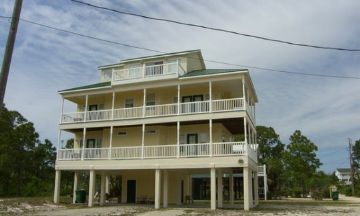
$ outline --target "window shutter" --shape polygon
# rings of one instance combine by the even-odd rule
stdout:
[[[100,138],[99,137],[96,141],[96,148],[101,148],[102,144],[102,139]]]
[[[179,140],[180,144],[186,144],[186,135],[185,134],[181,134],[179,137]]]

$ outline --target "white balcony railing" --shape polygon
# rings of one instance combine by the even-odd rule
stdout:
[[[134,79],[138,79],[151,77],[162,76],[168,75],[177,74],[182,70],[177,61],[172,63],[169,63],[157,65],[151,65],[140,67],[136,67],[117,70],[114,70],[112,74],[112,81],[120,81]]]
[[[143,117],[143,107],[134,107],[132,108],[128,108],[114,109],[114,119],[123,119],[138,118]]]
[[[88,111],[86,113],[86,117],[84,120],[85,112],[68,113],[64,113],[61,119],[61,123],[70,123],[98,121],[116,120],[149,117],[169,116],[174,115],[179,115],[196,114],[214,112],[224,112],[244,110],[252,110],[247,113],[253,121],[255,117],[253,111],[250,106],[245,105],[243,98],[233,98],[231,99],[213,100],[211,105],[209,101],[201,101],[182,103],[178,104],[176,103],[159,105],[140,107],[123,108],[111,110],[111,109],[106,110]]]
[[[254,160],[257,161],[257,151],[254,149],[255,145],[246,144],[245,142],[224,142],[220,143],[214,143],[212,144],[208,143],[190,144],[168,145],[139,146],[104,148],[84,148],[84,153],[82,156],[82,149],[60,149],[59,151],[57,160],[92,160],[107,159],[118,160],[141,159],[150,159],[173,158],[181,158],[212,157],[236,156],[247,155]]]

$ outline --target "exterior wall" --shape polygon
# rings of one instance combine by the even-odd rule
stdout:
[[[198,54],[189,54],[187,58],[187,63],[188,61],[187,67],[187,71],[189,72],[194,70],[198,70],[205,69],[202,63],[202,60],[198,59],[200,58]]]
[[[155,189],[154,184],[155,186],[155,174],[154,170],[140,170],[135,171],[125,171],[119,174],[122,176],[122,188],[123,188],[121,196],[121,202],[126,204],[127,192],[127,180],[136,180],[136,201],[139,202],[145,198],[150,200],[154,200]],[[186,195],[191,195],[189,189],[190,185],[189,176],[186,172],[180,171],[169,171],[168,176],[168,200],[169,204],[180,204],[181,200],[181,181],[184,181],[184,200]],[[162,193],[163,188],[161,188],[161,198],[163,195],[163,191]],[[161,185],[163,185],[163,178],[161,180]],[[163,176],[163,170],[161,174]]]
[[[177,143],[177,126],[158,126],[145,126],[145,145],[173,145]],[[142,126],[135,126],[133,127],[128,127],[114,128],[113,135],[112,147],[120,147],[141,146],[142,138]],[[195,125],[180,125],[180,144],[184,144],[187,143],[186,136],[188,134],[198,134],[198,143],[209,143],[209,124],[197,124]],[[86,131],[86,139],[94,139],[98,142],[102,142],[100,147],[105,148],[110,146],[110,128],[104,128],[103,130],[97,131]],[[213,123],[213,143],[231,141],[232,134],[220,123]],[[83,138],[83,132],[76,132],[74,135],[75,143],[74,148],[80,148],[80,142]],[[118,134],[122,132],[126,132],[126,135]],[[149,133],[153,131],[156,133]]]

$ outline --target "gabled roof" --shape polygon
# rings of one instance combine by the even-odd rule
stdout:
[[[97,83],[89,85],[81,86],[73,88],[63,90],[59,91],[59,93],[69,91],[83,90],[99,88],[111,87],[111,81],[107,81],[109,82],[105,82]]]
[[[118,63],[106,65],[100,66],[99,65],[98,69],[103,69],[115,66],[123,65],[122,64],[131,62],[143,60],[148,60],[163,57],[171,56],[175,56],[187,54],[192,53],[200,53],[201,56],[201,50],[197,49],[198,50],[192,50],[182,51],[178,52],[166,53],[155,55],[144,56],[142,57],[130,58],[122,60]],[[202,59],[201,57],[200,59]]]

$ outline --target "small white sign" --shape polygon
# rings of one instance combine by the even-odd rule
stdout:
[[[233,145],[233,150],[234,152],[238,152],[243,151],[243,145]]]

